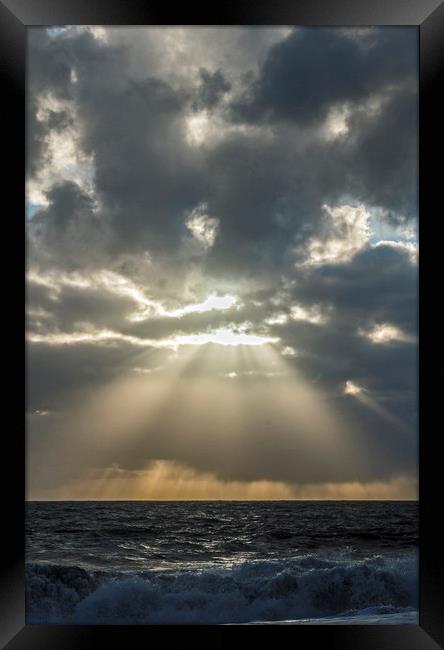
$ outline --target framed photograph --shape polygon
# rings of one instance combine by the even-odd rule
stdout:
[[[6,566],[2,582],[2,642],[6,648],[84,648],[110,644],[133,646],[175,636],[205,646],[248,634],[290,635],[304,647],[317,641],[333,648],[431,650],[443,644],[442,555],[437,523],[442,515],[438,387],[431,377],[440,320],[429,316],[437,300],[432,241],[442,241],[434,227],[440,207],[439,165],[431,164],[431,150],[440,151],[444,3],[399,0],[391,3],[239,3],[200,13],[189,7],[170,13],[160,3],[1,1],[0,55],[7,123],[15,143],[25,141],[25,160],[14,144],[7,188],[15,224],[25,201],[26,437],[12,430],[5,459],[18,468],[10,484]]]

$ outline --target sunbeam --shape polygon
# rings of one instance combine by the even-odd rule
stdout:
[[[346,381],[344,389],[344,394],[349,395],[357,399],[362,404],[376,413],[382,418],[396,426],[398,428],[406,428],[405,422],[400,418],[394,415],[387,409],[379,403],[369,393],[368,389],[365,388],[356,384],[350,380]]]

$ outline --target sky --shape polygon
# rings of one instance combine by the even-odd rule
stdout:
[[[417,495],[417,84],[417,29],[411,28],[181,27],[57,27],[28,29],[26,222],[27,240],[27,499],[415,499]]]

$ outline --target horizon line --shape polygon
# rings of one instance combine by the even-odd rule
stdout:
[[[54,499],[46,498],[44,499],[25,499],[25,503],[37,502],[41,503],[48,502],[67,502],[71,503],[76,502],[101,502],[106,503],[127,502],[163,502],[167,503],[178,502],[185,503],[208,502],[240,502],[244,503],[255,502],[347,502],[415,502],[419,503],[419,498],[379,499],[365,499],[361,498],[353,499],[336,499],[332,498],[320,499],[312,498],[314,499],[226,499],[222,498],[218,499]]]

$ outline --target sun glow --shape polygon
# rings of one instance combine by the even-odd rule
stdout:
[[[237,331],[227,328],[221,328],[205,333],[175,336],[176,345],[204,345],[210,343],[226,346],[238,346],[242,345],[249,346],[260,346],[268,343],[275,342],[279,339],[248,333],[242,330]]]
[[[415,342],[415,338],[404,333],[401,329],[394,325],[383,323],[384,324],[375,325],[373,329],[369,331],[360,331],[361,335],[367,337],[372,343],[381,344],[393,342],[393,341],[398,342],[411,343]]]
[[[203,112],[196,113],[190,116],[186,121],[186,138],[189,145],[196,146],[201,145],[205,140],[210,129],[210,123],[208,115],[204,110]]]
[[[344,390],[344,394],[349,395],[355,396],[363,392],[363,387],[359,386],[350,380],[347,380],[345,384]]]
[[[198,471],[188,466],[176,462],[155,459],[145,467],[130,471],[122,469],[116,463],[102,470],[91,470],[82,477],[60,488],[56,496],[61,499],[92,500],[193,500],[284,500],[293,499],[316,500],[334,499],[373,500],[378,499],[397,500],[417,498],[417,485],[415,480],[408,476],[399,475],[387,481],[298,484],[293,485],[279,481],[223,481],[212,472]]]
[[[230,295],[219,296],[215,294],[210,294],[205,300],[200,303],[187,305],[177,309],[165,312],[169,317],[180,317],[189,313],[202,313],[214,310],[227,310],[234,306],[238,301],[237,297]]]

